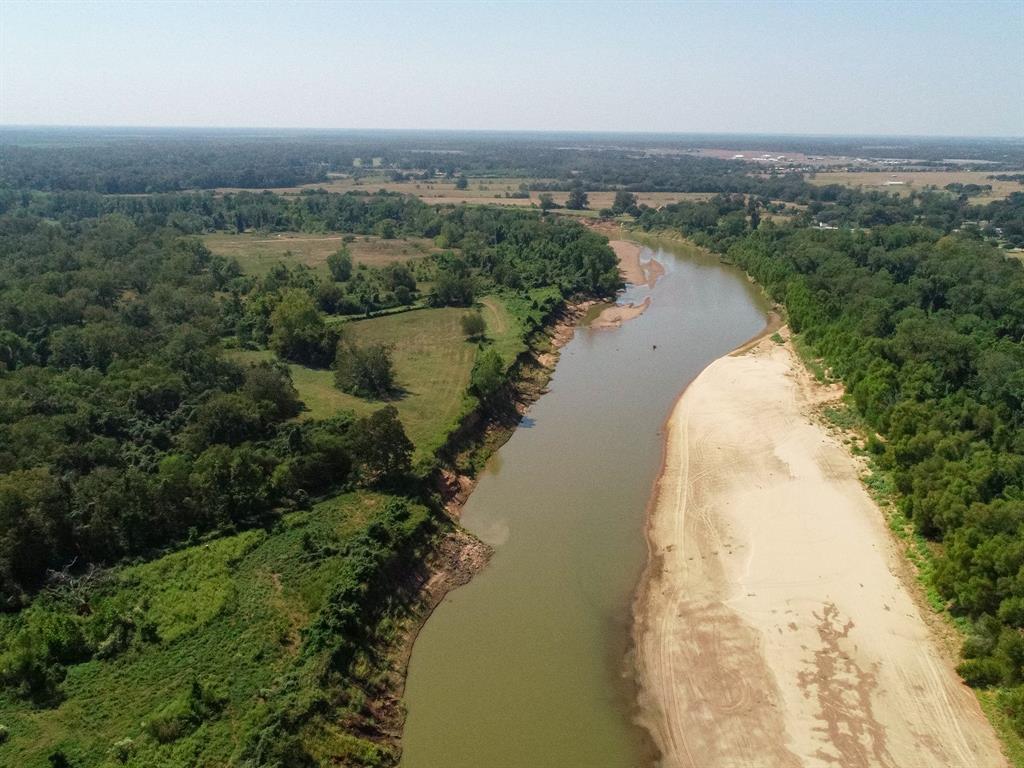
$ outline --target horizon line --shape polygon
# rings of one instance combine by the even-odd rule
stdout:
[[[448,128],[426,127],[419,128],[274,126],[244,125],[186,125],[116,124],[0,123],[0,131],[14,130],[97,130],[210,131],[277,131],[301,133],[386,133],[525,134],[629,136],[675,137],[680,136],[764,137],[769,138],[871,138],[993,140],[1024,141],[1024,134],[932,134],[910,133],[853,133],[724,131],[720,130],[689,130],[685,131],[618,129],[476,128]]]

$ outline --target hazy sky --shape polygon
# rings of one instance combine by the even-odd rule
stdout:
[[[985,2],[593,3],[259,2],[57,3],[0,1],[0,124],[27,124],[308,127],[327,128],[435,128],[985,135],[1024,135],[1024,0]]]

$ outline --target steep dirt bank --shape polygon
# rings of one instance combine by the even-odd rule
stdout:
[[[881,515],[860,482],[856,463],[842,444],[812,419],[812,408],[840,394],[813,381],[787,346],[763,339],[748,350],[715,361],[685,391],[668,422],[665,464],[652,505],[648,533],[652,559],[636,607],[636,653],[642,722],[653,734],[667,766],[791,767],[993,768],[1007,764],[972,692],[960,683],[898,575],[902,563]]]
[[[453,528],[438,538],[430,554],[418,569],[404,575],[396,591],[410,595],[409,601],[391,645],[383,651],[388,661],[386,671],[387,683],[381,687],[381,695],[370,702],[368,707],[380,729],[382,739],[396,749],[400,749],[400,740],[405,718],[405,710],[402,703],[409,660],[418,634],[434,610],[450,591],[469,582],[471,578],[485,566],[493,550],[486,544],[459,528]]]

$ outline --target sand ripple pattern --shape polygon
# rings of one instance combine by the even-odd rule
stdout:
[[[667,768],[997,768],[1007,764],[973,694],[959,681],[897,573],[902,564],[879,511],[859,482],[857,466],[844,446],[811,418],[811,407],[838,394],[813,383],[785,347],[766,340],[745,353],[716,360],[687,390],[669,419],[665,463],[648,523],[651,558],[646,582],[636,602],[636,654],[642,723],[653,733]]]

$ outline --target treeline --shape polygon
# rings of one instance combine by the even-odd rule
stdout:
[[[434,236],[439,232],[444,217],[435,209],[410,196],[392,193],[353,192],[342,194],[308,191],[296,196],[282,196],[267,192],[244,192],[220,195],[208,192],[129,196],[79,192],[43,193],[0,188],[0,213],[15,210],[72,225],[81,220],[117,213],[143,228],[171,227],[182,233],[197,234],[208,231],[243,232],[252,229],[267,231],[337,231],[393,237],[411,234]]]
[[[12,187],[47,191],[80,190],[108,194],[136,194],[222,187],[257,189],[289,186],[324,181],[330,162],[293,144],[274,141],[195,140],[168,132],[163,135],[134,136],[124,135],[53,145],[0,143],[0,181]],[[335,157],[335,164],[343,163],[344,157]]]
[[[5,129],[0,132],[0,182],[13,187],[52,191],[85,190],[111,194],[132,194],[226,187],[261,189],[324,181],[328,173],[364,174],[382,171],[421,178],[460,175],[554,179],[563,184],[580,179],[595,189],[630,187],[646,190],[764,193],[754,187],[764,168],[740,162],[720,160],[696,154],[702,148],[739,147],[745,150],[921,160],[926,167],[948,167],[947,157],[979,161],[977,167],[994,171],[1019,168],[1024,159],[1024,147],[1016,139],[893,139],[833,138],[691,135],[639,135],[418,131],[384,132],[247,131],[180,129]]]
[[[948,233],[961,229],[1011,247],[1024,247],[1024,193],[1012,193],[1008,198],[979,205],[971,203],[969,196],[936,191],[915,191],[905,195],[833,186],[819,188],[820,196],[786,210],[794,225],[865,229],[910,222]],[[656,209],[641,206],[637,218],[638,225],[649,230],[668,228],[681,231],[705,246],[724,251],[731,243],[759,225],[768,214],[780,212],[784,206],[760,195],[720,195],[703,202],[679,202]]]

